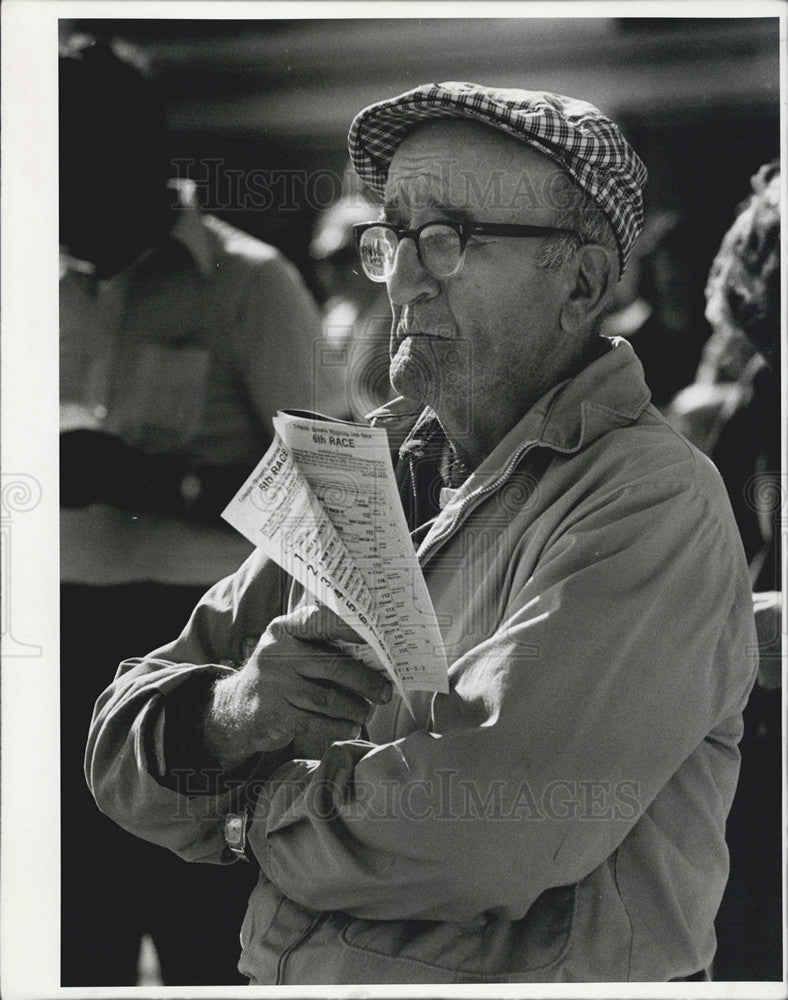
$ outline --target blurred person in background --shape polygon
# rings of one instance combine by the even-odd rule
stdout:
[[[353,234],[353,226],[375,217],[381,208],[363,188],[350,168],[345,171],[342,197],[318,214],[309,248],[323,305],[323,330],[326,343],[346,372],[347,403],[348,415],[352,420],[360,420],[392,398],[393,392],[389,379],[389,338],[391,323],[391,311],[386,291],[368,281],[359,265]]]
[[[679,430],[712,458],[724,477],[751,567],[755,590],[773,590],[779,560],[768,550],[775,545],[773,527],[753,500],[751,478],[759,473],[763,487],[765,475],[780,468],[779,338],[780,334],[779,257],[779,169],[776,162],[763,167],[752,179],[752,193],[739,207],[736,220],[725,235],[710,271],[706,286],[706,318],[713,328],[693,383],[675,397],[667,413]]]
[[[631,268],[623,277],[614,299],[613,310],[603,323],[603,336],[624,336],[630,341],[643,367],[654,405],[663,410],[678,391],[692,381],[707,331],[703,318],[702,280],[697,273],[696,235],[678,213],[664,210],[654,213],[645,224],[643,235],[635,251]]]
[[[294,268],[273,248],[200,211],[188,182],[168,183],[163,106],[136,53],[119,45],[76,38],[60,55],[60,324],[61,466],[62,983],[69,986],[134,985],[141,936],[148,932],[155,942],[165,984],[237,983],[238,927],[254,876],[246,865],[227,870],[191,865],[124,833],[96,810],[83,777],[83,756],[92,705],[118,663],[135,650],[159,645],[185,622],[203,590],[242,563],[252,546],[221,522],[218,515],[271,441],[271,416],[283,405],[334,409],[342,394],[332,382],[324,397],[314,385],[313,349],[321,334],[319,312]]]
[[[760,659],[759,679],[746,706],[740,782],[729,819],[728,837],[731,853],[731,875],[717,921],[719,948],[714,975],[721,979],[754,980],[781,977],[781,765],[783,757],[780,685],[783,653],[779,514],[785,492],[781,476],[780,347],[780,170],[777,161],[763,166],[751,180],[751,195],[738,207],[736,220],[726,234],[712,266],[706,288],[706,316],[714,331],[695,384],[674,399],[670,415],[677,427],[697,441],[717,465],[725,482],[750,564]]]

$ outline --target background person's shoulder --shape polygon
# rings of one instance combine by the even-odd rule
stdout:
[[[214,251],[221,258],[234,258],[260,264],[276,261],[284,261],[285,259],[279,250],[246,232],[212,215],[203,215],[203,221],[212,243]]]

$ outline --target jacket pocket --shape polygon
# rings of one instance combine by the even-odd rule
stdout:
[[[347,951],[342,982],[430,982],[434,983],[544,981],[551,980],[569,948],[575,901],[575,886],[549,889],[539,897],[520,921],[506,921],[485,914],[472,923],[459,924],[425,921],[399,921],[381,922],[351,920],[342,931],[342,941]]]
[[[258,985],[275,985],[285,982],[289,956],[292,951],[309,946],[321,914],[303,907],[284,897],[261,871],[257,885],[250,898],[240,937],[242,952],[238,970]],[[317,963],[320,970],[330,976],[331,972],[325,965]],[[336,981],[326,977],[325,982]]]

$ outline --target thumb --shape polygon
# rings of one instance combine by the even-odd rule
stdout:
[[[275,620],[283,630],[293,637],[303,641],[327,642],[340,641],[355,643],[362,643],[363,641],[356,632],[323,604],[311,604],[301,606],[288,615]]]

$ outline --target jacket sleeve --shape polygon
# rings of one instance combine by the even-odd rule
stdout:
[[[579,882],[611,855],[673,775],[713,731],[740,712],[754,677],[752,610],[743,552],[732,528],[716,518],[705,497],[686,485],[650,483],[624,488],[593,509],[587,509],[547,544],[534,572],[515,587],[499,630],[450,667],[451,693],[434,697],[431,731],[416,731],[390,744],[337,743],[320,763],[291,761],[265,786],[251,830],[251,844],[265,874],[292,900],[318,910],[340,910],[365,919],[469,920],[490,909],[510,920],[520,919],[544,889]],[[718,799],[697,803],[707,822],[719,827],[721,806]],[[725,768],[738,768],[735,748],[719,750]]]
[[[246,638],[259,637],[269,621],[281,613],[282,573],[277,566],[254,552],[235,575],[218,582],[199,602],[182,634],[176,640],[145,657],[123,661],[111,686],[98,698],[93,714],[85,757],[86,779],[99,808],[125,829],[139,837],[168,848],[188,861],[229,862],[235,858],[225,847],[222,831],[223,816],[233,808],[235,792],[230,788],[205,795],[205,788],[212,776],[196,772],[176,774],[178,791],[172,789],[165,757],[166,697],[183,685],[229,673],[243,658],[242,646]]]

